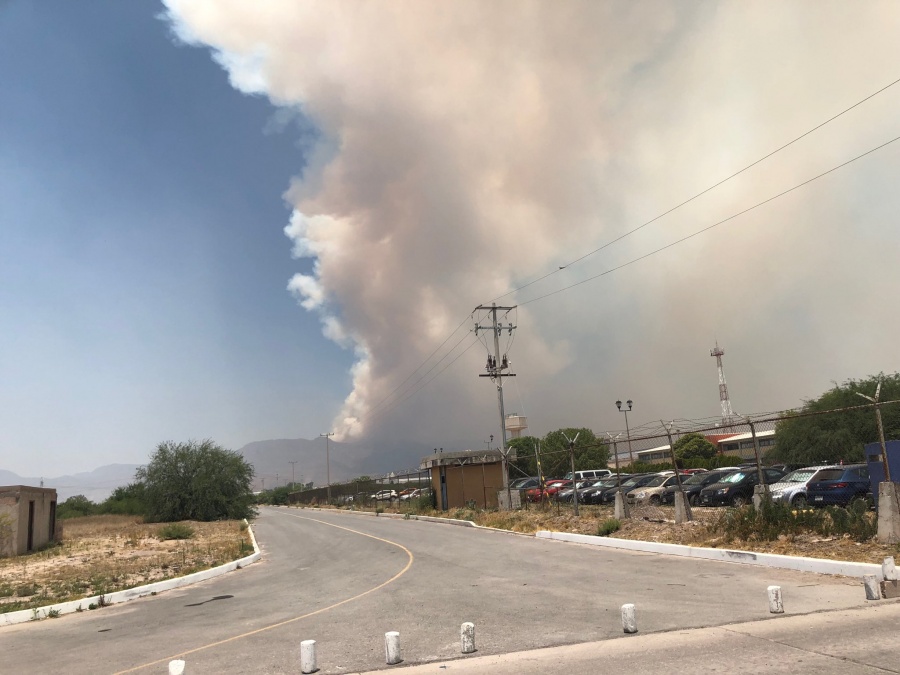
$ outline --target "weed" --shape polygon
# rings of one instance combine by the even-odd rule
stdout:
[[[183,540],[193,538],[194,534],[194,529],[185,523],[179,523],[171,523],[164,526],[159,529],[158,536],[164,540]]]
[[[39,610],[37,608],[33,608],[35,609],[32,609],[32,616],[30,620],[33,621],[39,621],[41,618]]]
[[[55,608],[50,608],[47,612],[46,614],[47,618],[58,618],[61,614],[60,610]]]
[[[621,522],[615,518],[610,518],[599,524],[598,528],[597,535],[602,537],[607,536],[621,529]]]
[[[20,598],[32,596],[37,593],[37,589],[34,583],[29,582],[19,585],[16,589],[16,596]]]

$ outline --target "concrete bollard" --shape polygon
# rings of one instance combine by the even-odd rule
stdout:
[[[635,605],[630,603],[622,605],[621,611],[623,630],[626,634],[636,633],[637,629],[635,613]]]
[[[464,622],[461,626],[461,650],[463,654],[468,654],[476,651],[475,642],[475,625],[470,622]]]
[[[400,647],[400,634],[396,631],[390,631],[385,633],[385,647],[386,663],[389,665],[394,665],[398,664],[402,661]]]
[[[884,559],[882,566],[882,571],[884,580],[889,581],[893,581],[900,580],[900,576],[896,567],[894,557],[890,556]]]
[[[675,518],[675,523],[680,524],[694,520],[693,519],[691,508],[686,495],[681,490],[677,490],[674,494]]]
[[[185,667],[186,663],[184,660],[171,660],[168,665],[168,671],[169,675],[183,675],[185,671]]]
[[[305,640],[301,642],[300,657],[300,661],[301,673],[306,674],[317,672],[317,652],[315,640]]]
[[[769,609],[770,613],[779,614],[784,613],[781,589],[781,586],[769,586],[767,590]]]
[[[881,600],[881,588],[876,575],[865,575],[863,576],[867,600]]]
[[[621,491],[617,491],[615,494],[614,509],[614,517],[619,520],[625,519],[630,517],[630,511],[629,506]]]

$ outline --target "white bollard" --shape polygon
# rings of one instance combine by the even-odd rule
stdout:
[[[622,605],[621,609],[622,623],[624,632],[629,634],[638,632],[637,631],[635,612],[635,605],[630,603]]]
[[[301,673],[306,674],[313,673],[318,670],[317,665],[316,640],[305,640],[301,642],[300,659]]]
[[[472,653],[476,651],[475,642],[475,625],[470,622],[464,622],[461,626],[461,649],[462,653],[467,654]]]
[[[884,559],[882,566],[882,571],[884,580],[889,581],[900,580],[900,576],[896,567],[894,557],[890,556]]]
[[[185,671],[185,666],[186,664],[184,660],[171,660],[168,665],[168,671],[169,675],[182,675]]]
[[[865,575],[863,576],[867,600],[881,600],[881,595],[880,585],[876,575]]]
[[[385,633],[385,647],[386,663],[389,665],[394,665],[398,664],[402,661],[400,649],[400,634],[396,631],[390,631]]]
[[[781,586],[769,586],[767,590],[769,609],[770,613],[779,614],[784,612],[781,590]]]

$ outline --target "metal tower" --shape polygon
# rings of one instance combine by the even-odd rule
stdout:
[[[710,355],[716,357],[719,381],[719,391],[723,422],[723,427],[732,424],[735,414],[732,409],[724,373],[722,358],[725,352],[720,348],[717,342],[715,348],[711,350]]]

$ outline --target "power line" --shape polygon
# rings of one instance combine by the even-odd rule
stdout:
[[[519,306],[530,304],[586,283],[633,264],[684,242],[760,207],[776,199],[796,190],[885,147],[899,140],[900,135],[884,143],[794,186],[726,218],[694,232],[657,249],[583,280],[520,303]]]
[[[702,196],[755,166],[835,120],[874,97],[900,82],[899,78],[862,99],[840,112],[815,126],[804,133],[730,175],[642,224],[628,231],[597,248],[548,273],[494,298],[493,303],[507,296],[520,291],[580,262],[631,235]]]

